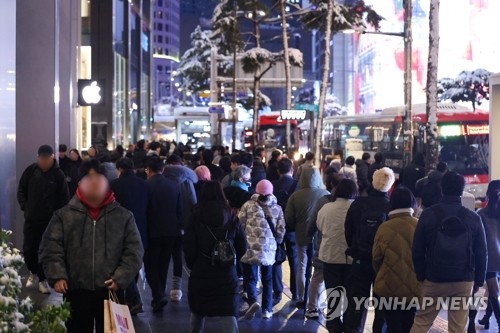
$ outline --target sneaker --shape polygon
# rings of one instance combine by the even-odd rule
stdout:
[[[255,313],[259,311],[261,308],[260,304],[256,302],[252,304],[246,312],[244,316],[244,319],[249,320],[253,319],[255,315]]]
[[[318,309],[314,309],[312,310],[307,310],[305,314],[305,318],[306,317],[309,319],[319,319],[319,313]]]
[[[40,281],[38,285],[39,292],[43,294],[50,294],[51,292],[51,290],[47,282],[48,281]]]
[[[170,293],[170,297],[173,302],[179,302],[181,300],[182,296],[182,291],[180,290],[171,290]]]
[[[27,280],[26,285],[27,288],[31,287],[36,284],[36,283],[38,279],[37,275],[30,273],[30,274]]]
[[[273,313],[272,311],[263,311],[262,316],[263,319],[270,319],[272,317]]]

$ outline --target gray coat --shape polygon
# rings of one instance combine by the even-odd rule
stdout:
[[[296,237],[297,245],[302,246],[310,245],[312,238],[307,235],[308,224],[313,218],[315,210],[314,209],[319,199],[324,196],[330,194],[327,190],[323,188],[322,178],[318,169],[316,168],[308,168],[303,169],[299,184],[299,189],[290,196],[285,211],[285,219],[288,230],[295,231],[296,233]]]
[[[131,282],[140,270],[144,253],[140,235],[136,226],[132,213],[122,207],[115,201],[104,207],[96,221],[91,219],[87,209],[75,195],[68,205],[55,212],[44,234],[41,246],[40,260],[49,283],[52,287],[58,280],[63,279],[67,281],[69,290],[98,290],[106,287],[104,282],[111,278],[116,282],[121,289],[125,289]]]

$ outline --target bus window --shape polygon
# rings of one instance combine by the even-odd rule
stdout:
[[[464,135],[457,135],[455,136],[440,137],[440,160],[448,164],[449,170],[458,172],[464,175],[484,174],[488,174],[488,162],[489,150],[488,135],[472,135],[468,136]]]

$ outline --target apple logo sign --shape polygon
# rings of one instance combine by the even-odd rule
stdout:
[[[79,93],[78,98],[78,104],[81,106],[86,106],[99,105],[103,103],[103,87],[104,85],[102,81],[98,80],[94,80],[80,79],[78,82]]]

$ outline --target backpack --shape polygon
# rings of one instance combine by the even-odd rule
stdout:
[[[232,243],[228,238],[228,228],[226,231],[224,240],[220,240],[215,236],[210,227],[204,225],[215,240],[215,243],[209,256],[202,254],[209,259],[212,267],[219,268],[227,268],[236,265],[236,252]]]
[[[434,214],[437,218],[436,230],[432,242],[430,250],[430,265],[429,269],[432,270],[434,276],[445,281],[458,281],[463,280],[464,275],[472,271],[474,262],[472,244],[472,233],[464,220],[468,211],[465,207],[461,208],[456,216],[446,216],[446,213],[441,206],[436,206],[432,208]]]
[[[277,199],[277,203],[282,207],[283,211],[286,209],[286,206],[289,198],[293,192],[296,188],[298,183],[295,179],[292,183],[292,184],[288,190],[284,190],[280,189],[274,194]]]
[[[381,224],[387,220],[387,212],[384,210],[374,210],[373,207],[369,207],[368,208],[366,204],[362,211],[360,223],[356,229],[356,240],[357,250],[354,254],[357,259],[372,260],[372,250],[375,236],[378,229]],[[385,207],[380,207],[385,209]]]

